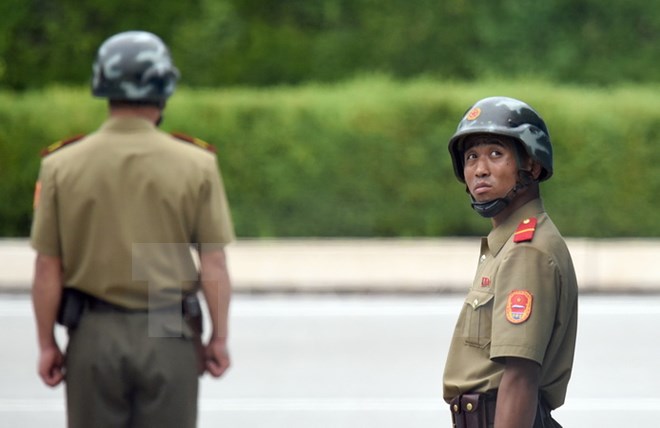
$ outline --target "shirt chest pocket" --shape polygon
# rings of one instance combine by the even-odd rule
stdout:
[[[492,317],[493,305],[493,294],[479,291],[470,291],[465,301],[465,314],[466,314],[464,335],[466,344],[472,346],[483,348],[487,346],[491,340]]]

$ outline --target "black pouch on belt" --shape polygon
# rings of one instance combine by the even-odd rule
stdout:
[[[462,409],[460,400],[461,396],[458,396],[450,401],[450,409],[452,417],[452,424],[453,428],[465,428],[465,422],[463,418]]]
[[[487,411],[485,400],[485,396],[482,394],[465,394],[461,396],[462,411],[465,421],[466,428],[488,428]]]
[[[464,394],[453,399],[450,403],[450,408],[452,415],[453,428],[488,428],[489,410],[487,400],[487,395],[475,393],[473,394]],[[492,412],[491,419],[494,419],[494,412]]]
[[[88,297],[88,295],[76,289],[68,287],[64,287],[56,319],[56,322],[71,330],[75,329],[78,325],[82,316]]]

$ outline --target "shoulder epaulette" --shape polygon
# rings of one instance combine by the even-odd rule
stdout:
[[[212,145],[200,139],[181,133],[174,132],[170,134],[177,139],[197,146],[213,153],[216,153],[216,148]]]
[[[70,138],[63,140],[58,141],[41,150],[41,157],[44,157],[62,148],[78,141],[82,139],[86,135],[81,134]]]
[[[535,232],[537,221],[536,217],[532,217],[524,220],[519,224],[514,234],[513,241],[516,243],[532,241]]]

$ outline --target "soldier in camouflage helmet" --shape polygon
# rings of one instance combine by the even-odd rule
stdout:
[[[196,427],[199,376],[205,372],[219,378],[231,363],[227,347],[227,323],[230,289],[224,246],[233,240],[232,222],[214,148],[203,141],[180,134],[167,134],[158,128],[167,99],[172,95],[178,76],[166,45],[156,35],[139,30],[116,34],[101,45],[93,67],[92,94],[109,100],[109,117],[95,133],[58,142],[44,150],[34,200],[35,212],[30,242],[37,252],[33,289],[33,299],[38,331],[40,355],[38,373],[49,387],[66,381],[68,427]],[[203,292],[212,326],[208,342],[202,344],[199,291]],[[69,338],[65,359],[53,334],[55,319],[68,328]],[[199,270],[190,249],[198,251]]]
[[[163,102],[173,94],[179,76],[179,72],[172,62],[168,48],[157,35],[143,31],[128,31],[113,36],[103,43],[98,51],[97,57],[93,65],[92,92],[95,96],[116,100],[126,100],[159,103]]]
[[[525,102],[505,97],[493,97],[480,100],[467,111],[449,142],[449,149],[456,177],[465,184],[475,210],[481,215],[491,219],[492,230],[482,241],[477,271],[458,319],[448,355],[444,375],[444,398],[449,403],[455,427],[482,428],[493,426],[550,427],[559,426],[549,413],[563,404],[571,372],[575,345],[577,318],[577,283],[570,254],[561,235],[545,211],[540,196],[539,184],[553,175],[552,149],[548,130],[540,115]]]
[[[465,150],[465,143],[468,136],[481,135],[491,135],[505,137],[514,143],[516,159],[520,175],[518,182],[511,192],[505,196],[485,203],[473,201],[473,207],[480,214],[486,217],[492,217],[500,212],[505,207],[516,192],[533,181],[528,171],[523,168],[522,161],[523,157],[529,157],[538,163],[541,167],[540,174],[535,180],[542,181],[549,179],[553,172],[552,148],[548,131],[544,122],[540,115],[526,103],[512,98],[502,97],[492,97],[481,100],[468,110],[458,126],[457,130],[450,140],[449,149],[452,159],[455,174],[460,181],[465,182],[463,169],[464,165],[463,154]]]

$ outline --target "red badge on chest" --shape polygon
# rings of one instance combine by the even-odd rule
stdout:
[[[524,290],[514,290],[509,295],[506,308],[506,317],[508,321],[514,324],[519,324],[524,322],[531,316],[533,298],[532,294]]]

